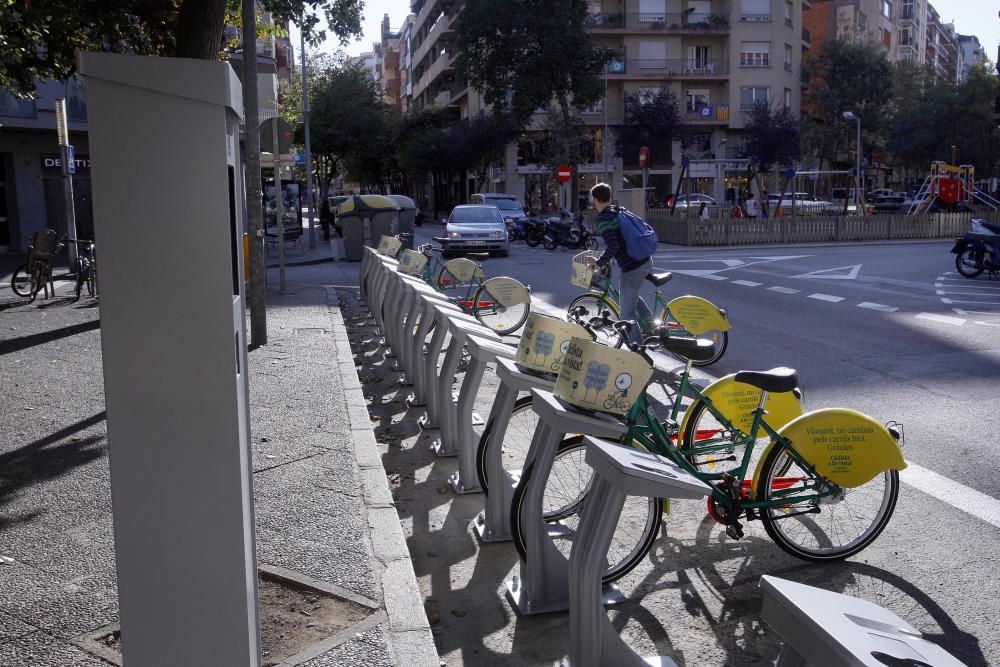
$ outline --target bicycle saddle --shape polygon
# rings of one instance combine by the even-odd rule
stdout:
[[[779,367],[766,371],[740,371],[735,374],[735,381],[744,383],[772,393],[781,393],[791,391],[797,387],[799,383],[795,369],[784,367]]]
[[[654,285],[658,287],[671,280],[672,276],[672,272],[650,272],[645,278]]]
[[[465,256],[472,259],[481,260],[489,259],[491,255],[487,252],[477,252],[473,253],[465,253]]]
[[[668,334],[661,334],[659,340],[660,344],[667,351],[695,362],[710,360],[714,355],[714,345],[712,341],[706,339],[670,337]]]

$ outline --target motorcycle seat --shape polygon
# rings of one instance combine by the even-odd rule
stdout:
[[[740,371],[735,374],[735,381],[747,384],[769,392],[778,393],[789,392],[799,386],[796,370],[785,367],[778,367],[767,371]]]
[[[981,221],[981,224],[988,229],[996,234],[1000,234],[1000,225],[983,221]]]
[[[970,233],[966,234],[964,238],[969,241],[975,241],[987,244],[995,244],[1000,243],[1000,232],[996,235]]]
[[[659,287],[672,279],[672,272],[650,272],[645,278],[655,286]]]

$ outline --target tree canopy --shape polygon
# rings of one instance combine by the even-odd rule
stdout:
[[[223,49],[223,29],[227,20],[236,25],[240,4],[239,0],[116,0],[112,2],[78,2],[74,0],[1,0],[0,5],[0,43],[3,53],[0,63],[0,86],[19,96],[33,95],[36,79],[66,79],[75,70],[75,51],[89,50],[208,59],[218,58]],[[319,15],[325,15],[331,30],[344,40],[359,33],[363,0],[260,0],[264,10],[271,12],[278,22],[292,21],[301,27],[309,43],[317,44],[325,38],[325,31],[318,29]]]
[[[642,145],[648,147],[652,155],[657,157],[658,162],[667,163],[672,153],[672,143],[684,139],[684,128],[681,123],[680,103],[676,94],[665,85],[649,98],[635,93],[626,94],[624,123],[620,131],[617,143],[619,154],[628,159],[631,165],[636,158]]]
[[[533,0],[467,0],[459,19],[457,69],[460,77],[483,94],[485,101],[496,109],[509,111],[518,127],[523,128],[535,111],[557,101],[565,120],[569,122],[571,106],[583,110],[602,97],[601,73],[608,56],[606,50],[596,44],[585,30],[586,3],[582,0],[548,0],[544,4]]]
[[[766,106],[753,106],[747,113],[743,137],[743,156],[755,161],[761,171],[766,171],[775,166],[787,166],[798,160],[800,153],[800,121],[786,106],[773,110]]]

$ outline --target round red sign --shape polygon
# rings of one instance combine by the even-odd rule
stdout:
[[[639,153],[639,166],[645,168],[649,163],[650,153],[648,148],[645,146],[641,146]]]
[[[566,165],[562,165],[556,169],[556,176],[558,181],[563,183],[568,182],[572,179],[572,171],[570,166]]]

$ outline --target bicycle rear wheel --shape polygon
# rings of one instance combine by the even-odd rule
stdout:
[[[39,290],[36,284],[36,275],[28,272],[28,265],[22,265],[15,270],[11,280],[11,287],[14,293],[21,297],[30,298]]]
[[[503,468],[515,475],[520,475],[538,422],[538,416],[532,408],[532,395],[522,397],[515,402],[501,445]],[[485,494],[489,495],[489,482],[487,464],[489,449],[488,445],[491,433],[495,425],[492,420],[486,424],[479,443],[476,460],[478,478]]]
[[[678,445],[680,452],[700,473],[713,474],[720,474],[724,472],[736,473],[740,467],[747,443],[747,435],[715,416],[703,400],[697,399],[687,408],[686,424]],[[691,448],[705,448],[694,453]]]
[[[841,488],[832,496],[816,500],[796,500],[796,494],[813,495],[817,487],[826,488],[829,483],[814,473],[803,470],[783,447],[775,446],[765,459],[762,469],[758,501],[787,498],[788,502],[779,506],[761,509],[760,514],[766,532],[777,545],[790,554],[804,560],[816,562],[839,560],[860,552],[879,536],[892,516],[898,496],[899,479],[897,470],[888,470],[857,488]]]
[[[519,329],[524,324],[528,317],[530,309],[530,302],[522,302],[504,306],[492,295],[488,292],[485,283],[477,289],[473,298],[470,310],[475,318],[486,327],[501,335],[510,334]]]
[[[562,441],[546,483],[543,499],[543,514],[547,520],[558,518],[568,532],[553,539],[554,543],[568,558],[581,520],[581,512],[587,511],[585,501],[593,482],[593,471],[584,461],[586,446],[582,436],[575,436]],[[610,583],[622,577],[636,567],[650,550],[658,534],[662,515],[663,500],[658,498],[627,496],[608,551],[605,571],[602,576],[602,583]],[[511,524],[513,540],[522,560],[526,559],[527,550],[524,527],[524,503],[527,485],[533,473],[533,463],[525,467],[512,500]]]
[[[573,299],[566,312],[570,312],[580,305],[587,309],[587,319],[601,316],[604,311],[611,311],[611,318],[617,318],[620,312],[617,304],[599,293],[587,293]],[[594,332],[597,336],[596,341],[610,347],[620,348],[624,346],[625,338],[617,330],[610,328],[593,327]]]

